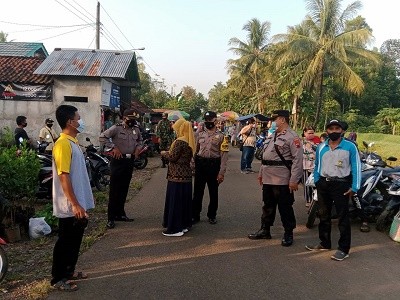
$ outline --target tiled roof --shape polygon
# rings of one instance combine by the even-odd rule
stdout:
[[[55,49],[45,60],[35,72],[35,74],[43,74],[50,75],[96,77],[105,77],[117,79],[122,79],[134,82],[140,82],[137,68],[136,57],[133,51],[113,51],[101,50],[79,49]]]
[[[49,56],[47,51],[42,43],[19,42],[0,42],[0,56],[9,56],[30,57],[34,57],[36,53],[43,54],[44,58],[45,57]]]
[[[36,68],[43,62],[43,59],[32,57],[20,57],[0,56],[0,82],[28,83],[33,84],[48,84],[52,82],[52,77],[47,75],[34,75],[33,73]]]

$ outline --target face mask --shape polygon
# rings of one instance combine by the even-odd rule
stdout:
[[[126,122],[127,126],[131,128],[135,126],[134,125],[136,124],[136,121],[134,120],[126,120]]]
[[[273,121],[272,123],[271,121],[271,125],[270,129],[274,130],[275,132],[276,126],[277,126],[275,121]]]
[[[53,125],[54,124],[47,124],[47,127],[51,128]]]
[[[77,131],[80,133],[84,132],[85,126],[85,124],[83,120],[81,119],[77,121],[79,125],[80,126],[76,127]]]
[[[335,141],[339,139],[340,137],[341,139],[341,133],[337,132],[333,132],[328,134],[330,140]]]
[[[24,128],[27,127],[27,123],[24,123],[23,126]]]
[[[213,122],[204,122],[205,127],[209,130],[213,129],[215,127],[215,123]]]

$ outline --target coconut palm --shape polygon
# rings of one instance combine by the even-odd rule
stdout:
[[[359,28],[346,27],[346,23],[351,20],[361,7],[361,3],[357,1],[350,4],[343,10],[341,10],[341,0],[306,0],[308,13],[302,24],[289,28],[288,33],[274,36],[275,40],[284,44],[277,53],[275,66],[277,70],[288,68],[286,80],[293,83],[300,75],[300,79],[295,89],[294,97],[297,102],[304,90],[309,90],[313,95],[316,101],[316,107],[314,125],[319,121],[323,96],[323,83],[325,78],[329,77],[340,84],[347,91],[356,95],[360,95],[364,89],[364,83],[352,67],[352,61],[364,61],[370,64],[379,64],[379,56],[363,47],[373,38],[369,27]]]
[[[248,22],[243,26],[243,30],[247,30],[247,41],[242,41],[235,37],[230,39],[229,45],[233,46],[229,50],[240,57],[239,58],[228,60],[228,68],[233,81],[237,82],[239,89],[249,88],[250,87],[254,88],[253,98],[257,99],[257,105],[259,112],[263,113],[264,109],[264,104],[260,92],[260,84],[262,76],[262,72],[261,69],[267,65],[266,49],[269,47],[269,37],[271,25],[268,21],[261,23],[258,19],[254,18]]]

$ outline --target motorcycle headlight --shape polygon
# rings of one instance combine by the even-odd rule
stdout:
[[[366,163],[372,165],[374,165],[378,163],[379,161],[379,159],[375,159],[375,158],[368,157],[366,160]]]

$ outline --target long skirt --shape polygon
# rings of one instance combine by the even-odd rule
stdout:
[[[163,223],[163,227],[168,229],[166,231],[173,233],[180,232],[184,229],[190,228],[192,224],[192,182],[176,182],[168,181],[166,195],[164,212]]]

